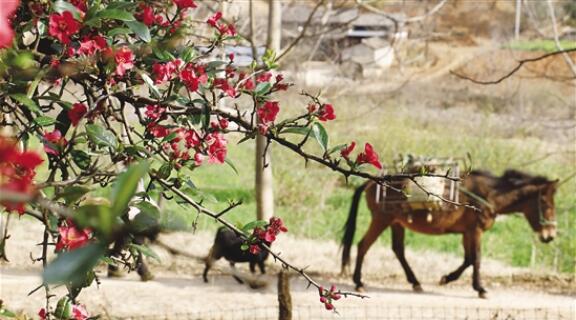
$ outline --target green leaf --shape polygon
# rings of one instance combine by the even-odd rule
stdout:
[[[11,94],[10,97],[15,100],[19,103],[27,107],[31,111],[37,113],[41,113],[40,107],[37,104],[37,103],[24,94],[18,93],[14,94]]]
[[[241,248],[241,250],[245,251],[249,249],[249,245],[245,243],[243,243],[240,248]]]
[[[304,136],[308,135],[311,129],[307,127],[289,127],[282,130],[281,133],[295,134],[304,135]]]
[[[162,179],[167,179],[170,175],[173,168],[173,165],[170,163],[164,163],[160,168],[157,173],[159,178]]]
[[[63,198],[66,202],[69,205],[74,203],[78,200],[82,198],[85,194],[92,190],[90,189],[85,187],[79,186],[67,186],[61,193],[57,194],[56,199]]]
[[[256,86],[255,93],[258,96],[262,96],[267,94],[270,90],[272,86],[273,85],[269,82],[263,82],[261,83],[260,83]]]
[[[95,144],[99,146],[109,147],[113,149],[118,149],[118,143],[114,134],[110,131],[98,125],[94,124],[86,124],[86,131],[89,139]]]
[[[16,316],[16,314],[6,309],[2,308],[0,308],[0,316],[5,317],[11,318],[15,318]]]
[[[140,74],[142,78],[145,82],[149,88],[151,92],[157,99],[161,99],[161,94],[157,87],[155,85],[153,81],[148,75],[144,73],[140,73]]]
[[[194,47],[186,47],[183,51],[180,56],[182,60],[186,63],[192,60],[196,54],[196,49],[195,51]]]
[[[73,15],[76,20],[80,20],[81,16],[79,9],[70,3],[65,1],[58,0],[53,3],[53,10],[59,13],[63,13],[64,11],[68,11]]]
[[[144,24],[138,21],[125,21],[124,24],[132,30],[139,38],[145,42],[149,42],[151,41],[151,37],[149,28]]]
[[[139,182],[148,172],[149,164],[145,161],[143,161],[138,164],[130,166],[127,171],[121,174],[116,181],[113,188],[112,199],[112,214],[116,216],[122,215],[126,210],[130,201],[132,198],[137,188]]]
[[[35,117],[34,122],[37,124],[42,127],[53,125],[55,122],[56,124],[56,119],[46,116],[40,116],[36,118]]]
[[[159,262],[161,262],[161,260],[160,258],[153,250],[146,246],[132,243],[129,246],[134,249],[138,251],[144,255],[145,256],[153,258]]]
[[[342,150],[343,149],[348,145],[346,144],[340,144],[336,146],[331,148],[331,149],[327,151],[328,156],[329,155]]]
[[[81,150],[72,150],[71,153],[73,161],[79,168],[83,170],[87,170],[90,167],[91,163],[91,159],[89,155],[85,152]]]
[[[124,21],[134,21],[136,20],[133,15],[129,12],[124,10],[118,9],[112,9],[108,8],[97,13],[96,17],[103,19],[110,19]]]
[[[115,224],[114,218],[111,212],[110,207],[107,203],[103,204],[89,204],[81,206],[77,209],[75,214],[74,219],[78,226],[84,228],[90,228],[98,232],[106,237],[111,233],[114,222]]]
[[[132,30],[128,28],[125,28],[120,27],[112,29],[106,33],[110,37],[114,37],[118,35],[126,35],[132,33]]]
[[[226,164],[230,166],[233,171],[238,175],[239,175],[239,173],[237,169],[233,163],[230,159],[226,158],[225,161]]]
[[[206,70],[209,71],[216,71],[220,66],[228,64],[228,62],[224,61],[216,60],[218,61],[213,61],[209,62],[206,66]]]
[[[148,202],[141,202],[137,207],[141,210],[130,222],[131,231],[134,233],[143,233],[149,231],[153,231],[159,228],[160,225],[158,208]]]
[[[106,250],[106,246],[101,243],[93,243],[84,247],[76,249],[72,251],[62,253],[51,263],[46,267],[43,273],[43,282],[46,284],[65,284],[70,282],[75,283],[82,283],[88,271],[92,270]]]
[[[327,151],[328,141],[328,135],[325,129],[320,123],[317,122],[313,124],[312,128],[312,132],[316,140],[319,144],[323,151],[325,152]]]
[[[178,134],[175,132],[173,132],[171,133],[165,137],[164,138],[162,141],[163,142],[169,142],[176,138]]]
[[[264,220],[255,220],[243,226],[241,230],[245,233],[254,229],[255,228],[261,228],[265,226],[268,222]]]

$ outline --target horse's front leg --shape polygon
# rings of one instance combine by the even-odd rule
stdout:
[[[474,232],[464,232],[463,235],[464,259],[464,261],[461,266],[460,266],[454,271],[448,274],[443,276],[440,281],[440,285],[444,285],[450,282],[457,280],[466,269],[473,263],[472,258],[473,244]]]
[[[422,292],[423,290],[420,284],[411,268],[408,263],[405,257],[405,248],[404,244],[405,230],[402,226],[398,224],[391,225],[392,231],[392,248],[404,271],[406,275],[408,282],[411,283],[415,292]]]
[[[384,230],[384,229],[390,225],[390,219],[384,219],[383,214],[377,213],[379,215],[374,216],[366,233],[363,238],[358,245],[358,250],[355,268],[353,278],[353,280],[356,286],[356,290],[360,291],[364,291],[364,285],[361,280],[362,277],[361,272],[364,257],[368,250],[375,241]]]
[[[482,230],[476,229],[474,233],[473,240],[473,258],[472,256],[473,264],[473,287],[478,293],[480,298],[487,298],[487,291],[483,287],[481,283],[480,274],[481,250],[481,242]]]

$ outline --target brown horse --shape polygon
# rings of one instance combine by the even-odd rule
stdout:
[[[392,249],[404,269],[408,282],[412,284],[414,291],[422,292],[421,286],[406,260],[404,252],[404,242],[405,228],[418,232],[435,235],[453,233],[463,234],[464,262],[456,270],[442,277],[440,284],[445,284],[458,279],[466,268],[473,265],[473,278],[472,285],[482,299],[486,297],[486,291],[481,284],[480,275],[480,254],[482,233],[492,227],[498,214],[520,212],[524,214],[534,232],[538,232],[542,242],[551,242],[556,235],[554,196],[559,180],[551,181],[544,177],[531,175],[514,170],[508,170],[501,177],[497,177],[486,171],[473,171],[461,181],[459,202],[470,204],[480,210],[459,206],[450,205],[451,209],[439,211],[417,210],[401,210],[407,206],[379,204],[376,199],[377,185],[373,182],[368,182],[356,189],[346,225],[343,240],[342,273],[350,261],[350,251],[356,226],[356,219],[361,193],[366,190],[366,198],[372,217],[369,228],[359,244],[353,280],[357,290],[362,291],[364,286],[361,277],[361,270],[364,257],[370,247],[384,230],[390,226],[392,230]],[[386,197],[392,197],[395,192],[388,188]],[[405,203],[406,197],[397,191],[396,196],[403,198]]]

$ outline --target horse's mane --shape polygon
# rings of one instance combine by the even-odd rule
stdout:
[[[495,188],[502,190],[507,190],[512,188],[516,188],[528,185],[539,185],[544,184],[550,182],[546,177],[542,176],[537,176],[526,173],[518,170],[512,169],[508,169],[499,177],[486,170],[474,170],[470,172],[470,175],[483,176],[495,180]]]

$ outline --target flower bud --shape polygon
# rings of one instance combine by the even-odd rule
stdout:
[[[325,306],[326,310],[333,310],[334,308],[334,306],[330,303],[326,303]]]
[[[335,300],[339,300],[341,297],[341,295],[337,293],[335,293],[332,295],[332,299]]]
[[[326,303],[327,301],[326,297],[322,296],[320,298],[320,302],[322,303]]]

